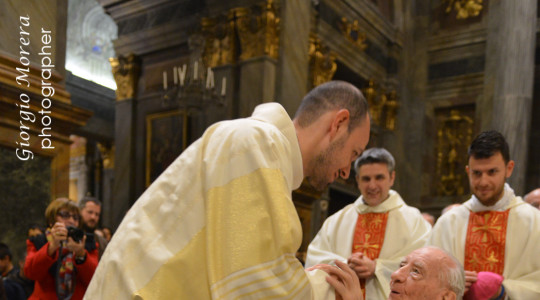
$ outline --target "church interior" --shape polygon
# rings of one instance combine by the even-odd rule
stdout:
[[[223,120],[249,117],[257,104],[278,101],[292,117],[304,95],[315,86],[331,80],[349,81],[361,90],[368,101],[371,120],[370,147],[385,147],[396,159],[396,178],[394,187],[408,204],[438,217],[445,206],[464,201],[471,195],[465,169],[468,145],[479,132],[490,129],[501,131],[509,142],[512,159],[517,163],[510,183],[518,196],[540,187],[540,89],[539,4],[537,0],[434,0],[430,1],[376,0],[59,0],[32,1],[0,0],[0,153],[0,173],[1,241],[23,251],[27,229],[33,224],[43,224],[43,212],[51,200],[64,196],[76,201],[88,194],[103,201],[101,225],[115,229],[134,202],[183,150],[199,138],[210,125]],[[299,252],[301,256],[327,217],[355,200],[359,194],[353,171],[349,179],[338,179],[321,194],[305,183],[293,193],[293,200],[302,224],[303,242]],[[43,71],[48,57],[54,65],[49,73]]]

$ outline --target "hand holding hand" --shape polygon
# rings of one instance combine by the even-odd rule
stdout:
[[[335,263],[337,267],[323,264],[314,266],[307,270],[319,269],[324,271],[330,275],[325,280],[335,289],[336,293],[336,300],[363,300],[363,297],[361,289],[359,280],[355,273],[346,263],[336,260]]]
[[[366,256],[361,252],[356,252],[351,255],[348,260],[348,266],[355,271],[358,277],[365,279],[370,277],[374,274],[376,266],[375,261]]]

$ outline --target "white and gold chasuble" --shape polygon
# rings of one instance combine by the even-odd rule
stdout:
[[[277,102],[257,106],[251,118],[220,122],[207,129],[203,136],[182,153],[146,191],[129,210],[103,255],[85,296],[87,300],[104,299],[335,299],[334,292],[325,281],[326,273],[318,270],[306,273],[294,255],[302,241],[301,225],[291,198],[291,191],[299,187],[303,178],[302,159],[293,123],[284,109]]]
[[[422,247],[426,244],[430,234],[431,227],[423,218],[419,210],[413,207],[407,206],[397,192],[390,190],[389,197],[377,206],[371,207],[363,203],[362,195],[354,202],[328,218],[308,248],[306,263],[306,267],[321,263],[330,263],[335,260],[347,261],[353,252],[356,226],[360,214],[382,214],[387,213],[384,237],[380,251],[377,255],[375,275],[365,281],[365,300],[387,299],[390,293],[390,276],[398,268],[402,258],[414,250]]]
[[[451,253],[465,266],[472,269],[479,270],[479,266],[483,265],[483,270],[501,274],[504,278],[503,284],[509,299],[516,300],[535,300],[540,299],[540,211],[525,203],[520,197],[516,197],[509,185],[505,184],[504,195],[496,204],[490,207],[483,206],[474,195],[461,206],[451,210],[439,218],[433,229],[430,244],[440,247]],[[476,218],[475,224],[468,224],[472,218]],[[471,253],[465,253],[468,248]],[[472,236],[468,236],[467,232],[470,232]],[[499,246],[503,246],[502,252]]]

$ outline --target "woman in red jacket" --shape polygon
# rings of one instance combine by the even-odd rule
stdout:
[[[78,230],[80,215],[78,206],[72,201],[66,198],[58,198],[50,203],[45,212],[48,228],[45,233],[27,240],[27,257],[24,270],[27,277],[35,281],[34,291],[28,299],[62,299],[69,299],[78,300],[82,298],[97,266],[98,260],[98,249],[92,235],[84,234]]]

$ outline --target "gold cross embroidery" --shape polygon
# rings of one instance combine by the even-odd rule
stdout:
[[[484,243],[488,242],[487,241],[487,233],[492,229],[499,231],[501,230],[501,226],[494,225],[490,225],[489,218],[490,218],[490,214],[488,213],[484,215],[484,225],[472,228],[472,232],[475,232],[479,230],[480,230],[484,231],[482,241]],[[496,216],[491,223],[492,224],[493,224],[498,220],[498,216]]]
[[[487,258],[486,257],[487,262],[492,269],[494,265],[500,261],[495,257],[495,253],[493,251],[489,254],[491,255]]]
[[[367,234],[367,232],[364,236],[364,242],[361,244],[354,245],[354,249],[356,250],[358,249],[362,249],[362,253],[363,252],[370,249],[370,248],[377,249],[379,248],[379,245],[375,244],[370,244],[369,242],[370,234]]]
[[[478,257],[477,257],[476,253],[473,253],[473,257],[470,259],[469,259],[468,263],[470,263],[473,271],[474,270],[475,270],[477,265],[479,261]]]
[[[361,226],[362,228],[366,228],[367,224],[367,220],[365,219],[368,219],[364,216],[362,216],[361,219]]]
[[[375,226],[377,226],[381,225],[383,221],[382,218],[378,217],[376,217],[376,219],[375,217],[373,221],[372,219],[372,224],[373,222]]]

